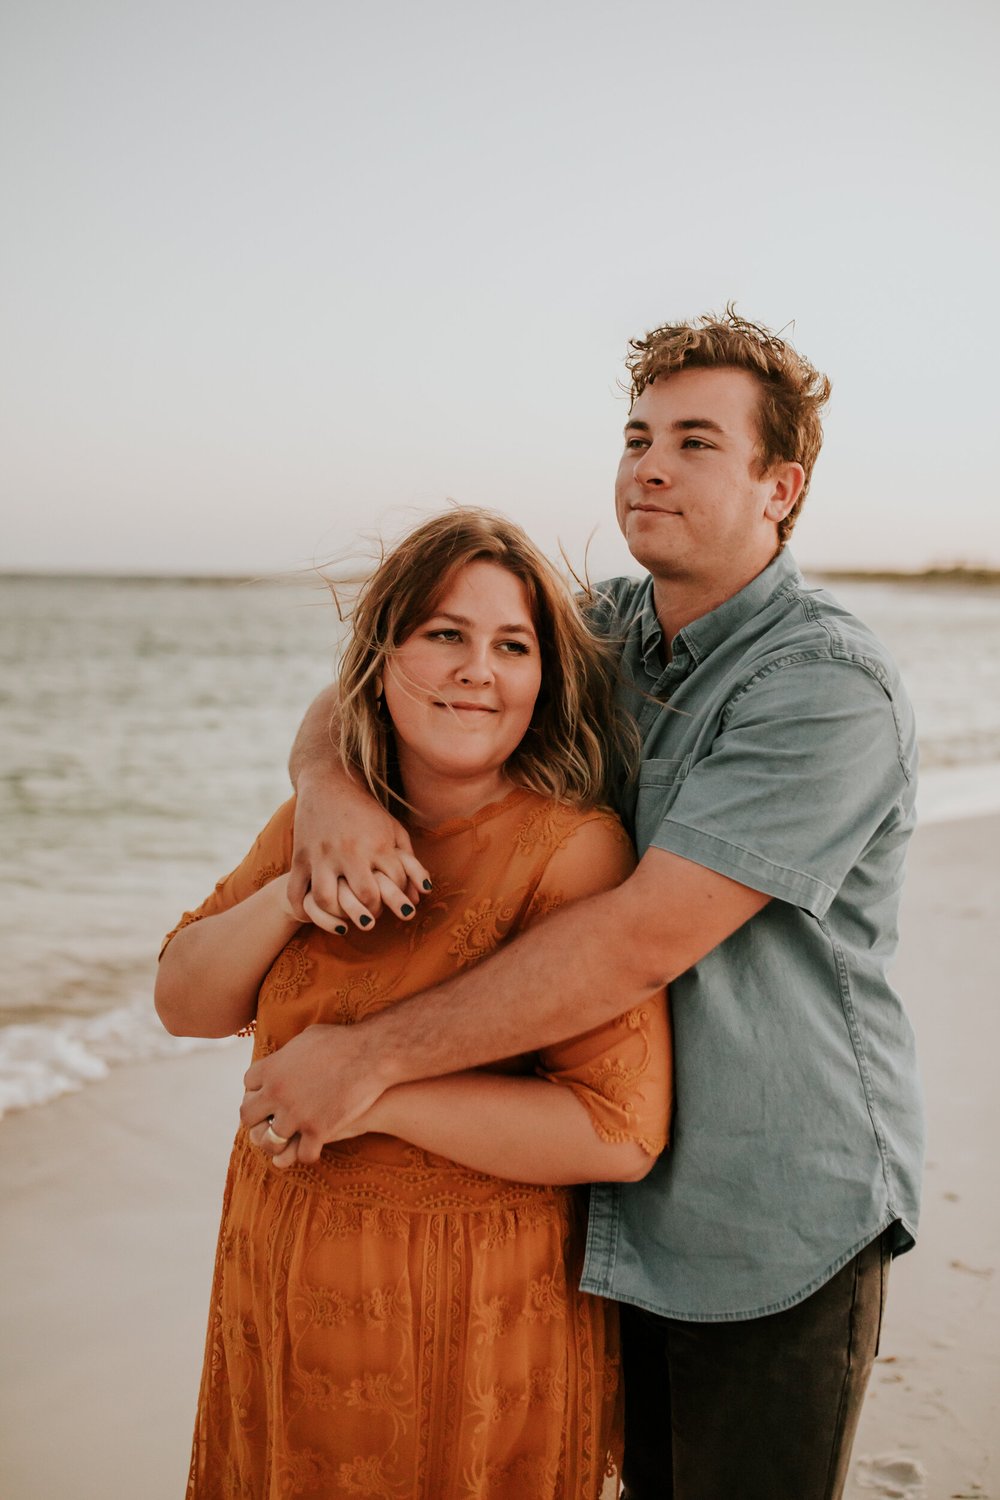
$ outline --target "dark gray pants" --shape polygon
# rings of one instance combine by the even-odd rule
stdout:
[[[879,1340],[890,1258],[886,1235],[869,1245],[804,1302],[776,1314],[740,1322],[694,1323],[663,1318],[623,1304],[622,1325],[626,1417],[623,1500],[838,1500],[843,1490],[861,1407]]]

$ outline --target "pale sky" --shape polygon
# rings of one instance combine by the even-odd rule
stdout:
[[[628,336],[736,300],[743,314],[781,328],[835,381],[826,445],[793,546],[806,566],[907,567],[961,560],[1000,565],[1000,499],[996,475],[998,360],[998,8],[992,0],[706,3],[516,0],[343,3],[337,0],[7,0],[0,29],[1,298],[0,569],[275,572],[349,550],[355,533],[456,499],[506,510],[549,548],[560,537],[577,561],[594,526],[593,573],[624,567],[609,500],[626,405],[617,385]]]

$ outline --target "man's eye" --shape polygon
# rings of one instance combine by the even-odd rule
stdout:
[[[646,440],[639,438],[631,438],[626,440],[625,446],[626,450],[636,450],[647,446]]]
[[[708,449],[711,445],[698,438],[690,437],[685,439],[681,448],[704,449]]]

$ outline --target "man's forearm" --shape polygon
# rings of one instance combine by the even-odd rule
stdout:
[[[293,785],[297,787],[301,774],[316,769],[330,773],[339,773],[347,778],[349,774],[344,768],[340,759],[337,732],[338,691],[335,685],[331,685],[320,693],[309,707],[296,735],[289,758],[289,775]]]
[[[602,1024],[646,1001],[715,947],[767,903],[768,897],[664,851],[652,850],[626,882],[612,890],[571,905],[464,974],[385,1011],[353,1029],[366,1061],[383,1087],[459,1071],[560,1042]]]
[[[379,1014],[359,1029],[371,1027],[368,1056],[384,1086],[466,1070],[520,1053],[538,1050],[591,1030],[658,993],[664,986],[665,974],[644,964],[622,925],[627,919],[627,904],[615,890],[572,905],[468,972]]]

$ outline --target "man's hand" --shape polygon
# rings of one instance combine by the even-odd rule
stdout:
[[[421,894],[432,889],[429,874],[414,855],[409,837],[402,825],[339,767],[310,766],[299,774],[294,836],[294,859],[287,892],[291,907],[301,921],[308,921],[328,931],[342,931],[345,918],[364,931],[386,907],[405,921],[412,917]]]
[[[243,1078],[246,1090],[239,1115],[253,1143],[272,1156],[276,1166],[316,1162],[325,1143],[358,1134],[354,1126],[388,1086],[388,1080],[380,1080],[370,1058],[363,1025],[351,1027],[318,1024],[309,1027],[276,1052],[252,1064]],[[283,1148],[275,1148],[265,1136],[269,1120],[276,1135],[289,1141]]]

